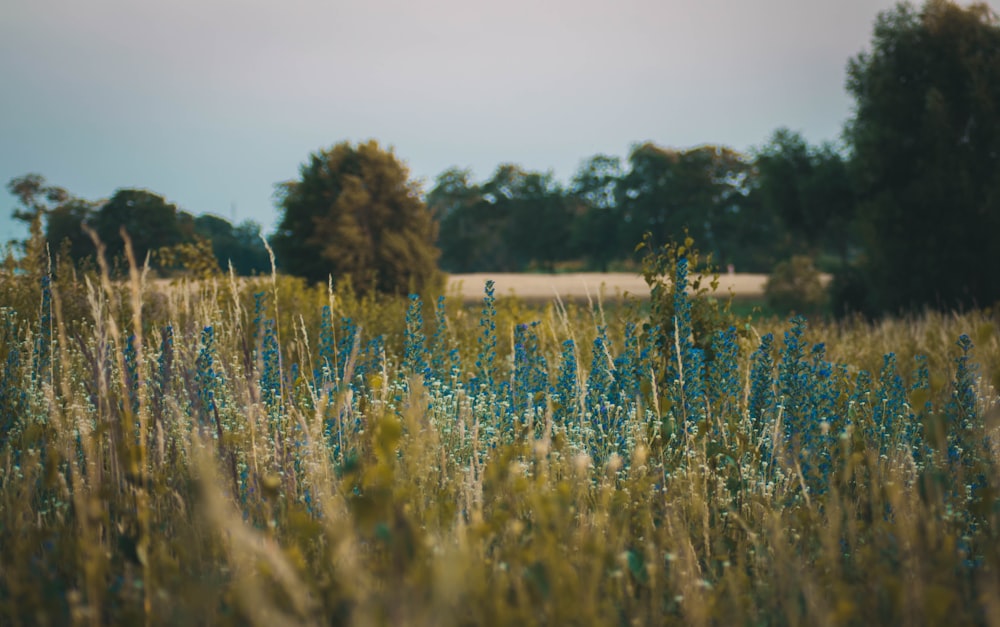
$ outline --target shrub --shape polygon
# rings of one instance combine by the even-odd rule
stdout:
[[[765,286],[765,296],[768,306],[778,312],[785,314],[794,312],[802,314],[818,314],[824,310],[828,301],[828,296],[820,274],[809,256],[794,256],[777,264],[770,275]]]
[[[662,340],[672,342],[675,334],[675,324],[687,325],[694,347],[712,355],[711,341],[716,333],[743,322],[731,310],[731,296],[720,299],[716,296],[719,283],[719,275],[713,263],[711,254],[702,254],[691,237],[686,235],[682,243],[671,242],[658,249],[651,247],[651,238],[648,232],[639,248],[646,251],[641,261],[643,276],[650,289],[650,316],[646,328],[647,332],[655,331],[663,335]],[[683,282],[688,297],[679,299],[676,287],[679,282]],[[683,267],[682,278],[678,279],[677,271]]]

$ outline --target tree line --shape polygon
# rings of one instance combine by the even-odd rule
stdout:
[[[598,154],[586,160],[567,185],[558,181],[551,172],[528,171],[516,164],[501,164],[490,180],[477,184],[468,170],[453,168],[441,174],[427,194],[411,181],[404,164],[374,142],[354,146],[344,143],[310,157],[299,180],[278,185],[283,220],[272,240],[281,270],[323,282],[333,266],[363,286],[372,280],[384,292],[396,269],[375,261],[376,252],[396,241],[396,264],[419,268],[422,248],[430,241],[439,250],[429,254],[447,273],[553,271],[562,267],[599,271],[635,267],[634,248],[648,231],[654,242],[665,243],[686,230],[720,263],[751,272],[768,272],[777,261],[797,253],[827,259],[827,265],[848,260],[855,242],[849,226],[854,204],[843,158],[831,145],[811,146],[798,134],[782,128],[753,159],[728,147],[704,146],[686,150],[664,148],[648,142],[634,146],[624,164],[619,157]],[[192,216],[153,191],[119,188],[107,201],[86,201],[47,183],[41,175],[31,174],[11,180],[7,187],[22,203],[14,217],[29,223],[41,218],[46,240],[78,261],[93,255],[96,247],[82,225],[88,224],[105,244],[110,259],[125,251],[119,229],[125,227],[140,263],[148,254],[200,240],[209,242],[220,267],[244,275],[269,271],[270,263],[256,223],[248,221],[236,226],[215,215]],[[339,207],[331,211],[324,199],[333,197]]]
[[[400,292],[440,267],[454,272],[552,270],[569,261],[597,270],[627,263],[645,233],[654,246],[691,237],[720,264],[752,271],[799,268],[803,258],[834,273],[833,302],[835,312],[894,313],[932,307],[944,309],[987,306],[1000,302],[1000,74],[1000,21],[986,4],[963,6],[947,0],[927,0],[920,9],[904,2],[876,17],[870,48],[848,61],[846,87],[854,102],[853,115],[845,122],[842,145],[811,146],[796,132],[779,128],[763,148],[750,156],[717,145],[677,151],[650,143],[636,144],[625,160],[601,154],[588,159],[566,186],[546,172],[528,171],[513,164],[501,165],[488,181],[475,182],[468,170],[452,169],[440,175],[424,200],[432,221],[416,220],[412,239],[392,231],[392,202],[369,203],[381,181],[390,181],[398,194],[400,216],[412,211],[413,188],[403,191],[397,181],[409,179],[406,169],[394,159],[373,158],[378,145],[341,145],[312,155],[298,180],[284,184],[280,208],[285,214],[275,237],[286,255],[320,258],[334,277],[366,255],[381,271],[400,278],[381,280],[380,289]],[[309,222],[323,226],[321,235],[302,231]],[[379,240],[380,223],[392,237]]]
[[[854,100],[853,115],[845,124],[842,144],[811,145],[797,132],[779,128],[762,148],[749,155],[720,145],[679,150],[648,143],[635,144],[625,159],[607,155],[590,156],[565,185],[548,172],[529,171],[515,164],[501,164],[488,181],[474,181],[470,171],[452,167],[440,175],[426,195],[397,156],[374,141],[354,145],[345,142],[312,154],[300,168],[300,178],[278,184],[279,226],[270,237],[280,270],[315,281],[350,280],[360,289],[403,294],[440,284],[441,272],[636,268],[635,247],[644,237],[655,246],[690,237],[720,265],[743,271],[768,272],[780,262],[804,257],[834,274],[834,309],[872,314],[918,309],[987,306],[1000,301],[1000,25],[987,5],[961,6],[947,0],[928,0],[921,8],[903,3],[877,16],[870,48],[848,61],[846,88]],[[8,185],[24,207],[16,212],[75,259],[93,253],[80,225],[89,223],[113,253],[121,253],[120,226],[131,234],[138,255],[196,244],[211,249],[218,263],[246,274],[269,269],[258,226],[248,222],[236,227],[214,216],[193,217],[149,191],[122,189],[102,204],[82,201],[30,174]],[[177,254],[160,257],[176,264]]]
[[[170,270],[175,266],[205,261],[192,259],[193,246],[200,244],[212,254],[218,270],[227,270],[231,264],[237,274],[245,276],[270,271],[270,260],[262,240],[260,224],[247,220],[235,226],[223,218],[209,214],[195,216],[167,201],[163,196],[145,189],[118,188],[108,200],[93,201],[80,198],[60,187],[50,184],[40,174],[29,174],[10,180],[7,185],[8,191],[18,199],[20,207],[14,210],[13,217],[25,223],[48,243],[49,255],[60,254],[75,262],[93,260],[96,250],[95,242],[85,227],[89,228],[103,245],[107,259],[122,261],[125,250],[122,229],[129,235],[137,262],[143,264],[147,257],[156,257],[161,269]]]
[[[752,157],[726,147],[708,145],[686,150],[668,149],[649,142],[635,145],[626,159],[600,154],[587,159],[566,186],[559,183],[551,173],[527,171],[514,164],[500,165],[490,180],[477,184],[468,170],[451,169],[439,176],[426,201],[440,226],[441,267],[452,272],[555,270],[561,265],[581,269],[606,271],[614,267],[634,268],[634,247],[649,233],[654,244],[664,244],[686,231],[720,264],[751,272],[768,272],[778,260],[800,253],[822,260],[831,270],[856,254],[857,238],[851,226],[855,202],[844,158],[832,145],[810,146],[799,133],[780,128],[765,147]]]

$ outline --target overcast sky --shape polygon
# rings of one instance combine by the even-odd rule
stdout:
[[[32,171],[86,199],[108,198],[119,187],[148,188],[189,211],[258,221],[270,232],[279,217],[273,203],[274,183],[293,178],[310,153],[341,141],[373,138],[394,149],[428,190],[436,176],[450,166],[471,167],[479,181],[489,177],[499,163],[512,162],[568,180],[584,158],[599,153],[625,155],[633,142],[648,140],[678,149],[713,142],[746,151],[762,144],[781,125],[800,131],[812,142],[837,139],[852,107],[844,88],[846,61],[868,46],[876,13],[895,4],[890,0],[433,0],[3,0],[0,10],[0,183]],[[0,192],[0,242],[21,234],[9,220],[14,198]]]

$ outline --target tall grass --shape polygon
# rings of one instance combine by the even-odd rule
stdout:
[[[599,306],[530,308],[486,290],[482,307],[466,308],[443,301],[359,299],[347,289],[314,288],[284,277],[153,284],[136,271],[119,283],[104,275],[38,272],[5,280],[0,298],[0,624],[76,624],[805,624],[1000,624],[1000,479],[997,475],[1000,347],[990,312],[811,326],[799,318],[693,337],[687,295],[677,291],[670,337],[627,306],[609,318]]]

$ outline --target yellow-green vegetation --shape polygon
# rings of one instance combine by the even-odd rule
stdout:
[[[599,306],[531,308],[487,291],[482,307],[355,296],[347,287],[324,289],[279,276],[244,282],[229,277],[155,284],[134,271],[125,282],[65,270],[56,279],[37,269],[3,278],[0,305],[0,625],[16,625],[623,624],[1000,624],[1000,479],[997,475],[1000,353],[995,314],[927,315],[872,325],[861,321],[807,326],[802,319],[725,326],[725,311],[716,307],[694,324],[684,289],[669,293],[670,320],[644,319],[638,307],[622,306],[606,317]],[[673,280],[683,285],[687,264],[682,250]]]
[[[804,315],[820,313],[824,310],[829,299],[823,280],[812,259],[806,256],[793,256],[792,258],[778,263],[769,277],[764,289],[765,300],[768,306],[777,311],[795,311]]]

